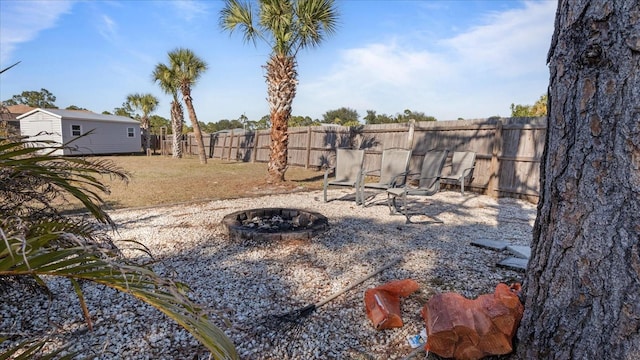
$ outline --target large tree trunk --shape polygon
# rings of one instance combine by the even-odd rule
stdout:
[[[172,146],[172,158],[182,158],[182,148],[181,144],[183,123],[184,123],[184,116],[182,106],[177,100],[173,100],[171,104],[171,121],[173,137]]]
[[[518,356],[523,359],[640,359],[640,3],[636,0],[561,0],[557,10],[555,30],[549,54],[550,72],[548,131],[542,166],[541,197],[533,235],[532,253],[525,281],[525,311],[519,332]]]
[[[199,159],[201,164],[207,164],[207,158],[204,146],[201,129],[200,128],[194,108],[192,103],[192,99],[190,95],[190,91],[182,89],[183,99],[187,108],[189,114],[190,120],[191,120],[198,149]]]
[[[271,183],[281,182],[285,180],[285,173],[287,168],[288,156],[288,122],[291,115],[291,107],[296,92],[297,76],[295,59],[293,57],[278,55],[274,55],[269,60],[266,67],[267,71],[268,100],[270,105],[271,129],[270,159],[268,166],[268,174],[267,181]]]

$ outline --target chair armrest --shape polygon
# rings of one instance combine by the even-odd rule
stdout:
[[[476,166],[471,166],[473,167],[465,168],[462,172],[461,179],[463,179],[467,177],[475,167]]]
[[[325,174],[326,174],[330,173],[336,169],[336,167],[326,167],[325,170]]]
[[[403,186],[405,185],[407,181],[407,177],[411,175],[415,175],[417,173],[409,173],[409,171],[405,171],[397,175],[391,180],[390,185],[392,187],[396,187]],[[397,181],[402,178],[402,181]]]
[[[412,173],[408,172],[406,174],[407,177],[413,179],[411,180],[419,179],[419,177],[421,174],[420,172],[416,172]]]
[[[324,178],[324,182],[326,183],[328,179],[329,173],[330,173],[335,170],[335,167],[327,167],[326,169],[325,167]]]
[[[419,179],[419,177],[415,177],[420,175],[420,173],[418,172],[412,173],[407,171],[396,176],[396,178],[402,176],[404,177],[404,182],[401,184],[396,183],[398,182],[392,183],[395,185],[392,187],[408,187],[410,181],[420,180]]]

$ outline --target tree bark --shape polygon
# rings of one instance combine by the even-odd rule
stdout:
[[[202,134],[192,102],[192,99],[190,95],[190,91],[182,89],[183,99],[187,108],[194,132],[194,136],[197,144],[200,163],[205,165],[207,162],[207,158],[203,142]]]
[[[267,183],[276,183],[285,181],[285,175],[288,163],[288,119],[286,115],[281,113],[271,113],[272,124],[270,134],[271,141],[270,148],[270,159],[268,165],[268,172]]]
[[[184,116],[181,104],[177,100],[173,100],[171,104],[171,115],[172,121],[171,121],[173,137],[172,146],[172,158],[182,158],[182,148],[181,144],[183,123],[184,123]]]
[[[519,330],[518,357],[524,359],[640,359],[640,3],[636,0],[560,0],[556,16],[556,24],[549,55],[550,72],[548,128],[541,172],[541,198],[533,234],[532,253],[524,285],[525,313]]]
[[[270,105],[271,129],[270,159],[268,165],[268,171],[267,182],[272,183],[276,183],[284,181],[288,162],[288,122],[291,115],[291,108],[293,100],[295,96],[297,83],[297,76],[295,59],[291,57],[282,55],[275,55],[270,58],[266,67],[267,71],[268,100]]]
[[[141,123],[141,134],[143,142],[143,149],[145,154],[147,154],[150,148],[150,141],[149,120],[147,117],[143,116],[140,121]]]

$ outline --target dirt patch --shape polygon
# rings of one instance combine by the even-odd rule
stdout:
[[[207,164],[200,164],[197,157],[187,157],[180,159],[157,155],[157,156],[115,156],[89,158],[97,160],[109,159],[130,174],[130,182],[126,183],[105,177],[101,180],[109,187],[111,193],[102,197],[112,209],[133,208],[192,202],[203,200],[214,200],[261,196],[267,194],[279,194],[322,189],[322,173],[316,170],[290,166],[286,174],[286,182],[279,184],[266,183],[267,163],[258,163],[229,162],[216,159],[208,159]],[[71,203],[71,207],[78,204]]]

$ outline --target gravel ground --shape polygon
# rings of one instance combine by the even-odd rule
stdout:
[[[119,227],[113,238],[123,249],[130,238],[147,246],[158,261],[154,269],[189,284],[194,298],[208,309],[214,321],[233,340],[241,359],[404,359],[412,350],[405,337],[420,332],[424,327],[419,311],[433,294],[454,291],[470,298],[492,291],[499,282],[521,281],[522,273],[494,266],[508,254],[468,245],[474,239],[504,240],[515,245],[529,245],[536,212],[535,205],[514,199],[499,199],[468,193],[464,196],[455,191],[445,191],[416,202],[413,207],[429,215],[413,216],[414,224],[405,224],[404,216],[390,215],[383,195],[377,195],[374,205],[363,208],[348,200],[353,195],[346,190],[333,190],[328,193],[336,200],[324,204],[319,191],[153,208],[114,211],[111,215]],[[18,342],[24,335],[55,336],[63,331],[70,332],[61,342],[71,342],[71,350],[80,350],[80,358],[116,359],[206,359],[210,355],[192,336],[153,308],[103,286],[85,283],[83,288],[95,330],[88,331],[76,296],[67,282],[50,279],[49,284],[55,294],[53,301],[39,292],[19,293],[13,288],[4,289],[0,306],[0,337],[10,335]],[[319,212],[329,218],[330,229],[309,241],[293,240],[276,243],[252,243],[229,240],[219,222],[230,212],[263,207],[300,208]],[[419,291],[402,300],[404,327],[376,332],[365,314],[363,296],[365,290],[392,280],[415,279],[421,286]],[[274,321],[269,315],[281,314],[322,300],[397,257],[402,261],[316,310],[296,324]],[[143,255],[125,250],[130,257]],[[427,358],[423,352],[416,358]]]

